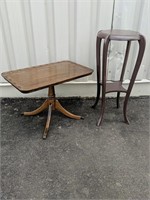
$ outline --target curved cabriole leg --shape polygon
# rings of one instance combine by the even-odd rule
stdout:
[[[101,61],[100,62],[101,51],[100,53],[101,47],[101,38],[98,38],[97,36],[96,47],[96,53],[97,67],[97,94],[95,102],[93,106],[91,107],[94,108],[95,108],[98,103],[100,96],[100,87],[101,87],[100,83],[100,79],[101,67],[100,63]]]
[[[125,98],[125,100],[123,110],[124,117],[125,123],[129,124],[129,121],[127,117],[127,105],[129,97],[129,96]],[[126,94],[126,96],[127,96],[127,95]]]
[[[47,137],[50,124],[51,119],[52,105],[49,105],[48,109],[48,113],[47,118],[45,129],[43,135],[43,139],[46,139]]]
[[[97,126],[100,126],[102,123],[105,109],[105,94],[106,93],[102,94],[101,108],[101,111],[99,119],[97,123]]]
[[[139,42],[139,50],[135,66],[133,72],[128,88],[125,98],[123,110],[125,122],[129,124],[129,121],[127,117],[127,106],[130,94],[135,80],[140,66],[143,56],[145,49],[145,43],[146,45],[145,39],[143,35],[140,35],[140,38],[138,42]]]
[[[76,115],[69,112],[64,108],[62,106],[57,99],[54,104],[55,105],[55,109],[56,109],[62,113],[66,116],[70,118],[79,120],[80,119],[84,119],[80,116]]]
[[[91,107],[94,108],[97,106],[100,96],[100,87],[101,87],[99,83],[97,83],[97,94],[95,102],[93,106]]]
[[[23,112],[22,114],[27,116],[31,116],[36,115],[40,113],[46,109],[47,109],[49,104],[48,105],[48,100],[46,100],[40,107],[33,111],[29,112]]]
[[[128,41],[127,43],[125,55],[122,69],[120,79],[121,84],[123,81],[124,76],[126,67],[129,54],[131,43],[131,41]],[[120,92],[117,92],[117,99],[116,104],[117,102],[117,108],[119,108],[120,107],[119,102],[120,96]]]
[[[104,113],[105,107],[105,103],[106,87],[106,71],[107,59],[107,55],[109,42],[110,40],[109,41],[109,36],[105,39],[103,49],[103,60],[102,75],[102,96],[101,107],[100,116],[98,121],[97,126],[99,126],[102,124]]]
[[[117,108],[121,107],[120,106],[119,100],[120,96],[120,92],[117,92],[117,99],[116,104],[117,102]]]

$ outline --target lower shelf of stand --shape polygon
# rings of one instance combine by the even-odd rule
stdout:
[[[126,93],[128,91],[122,86],[122,82],[118,81],[110,83],[106,83],[106,93],[115,92],[122,92]]]

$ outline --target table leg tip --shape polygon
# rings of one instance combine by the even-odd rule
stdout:
[[[46,135],[43,135],[42,139],[43,138],[44,141],[47,137]]]
[[[125,122],[128,126],[130,124],[129,121],[125,121]]]
[[[100,127],[101,125],[101,121],[98,121],[96,124],[96,126]]]
[[[48,133],[46,132],[45,131],[42,137],[44,140],[47,138]]]

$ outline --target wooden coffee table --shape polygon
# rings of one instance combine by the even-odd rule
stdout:
[[[35,115],[41,112],[46,109],[48,109],[48,113],[47,118],[45,129],[43,135],[43,139],[46,139],[50,125],[51,117],[52,110],[56,110],[55,109],[59,111],[68,117],[75,119],[81,119],[82,117],[71,113],[62,107],[59,101],[56,99],[54,86],[62,83],[82,77],[92,74],[93,70],[84,66],[74,63],[70,61],[61,61],[63,62],[59,62],[48,64],[42,65],[16,70],[11,71],[2,73],[2,76],[17,89],[21,92],[24,93],[28,93],[42,89],[48,87],[48,97],[45,101],[40,107],[33,111],[29,112],[24,112],[23,115],[28,115],[26,116]]]

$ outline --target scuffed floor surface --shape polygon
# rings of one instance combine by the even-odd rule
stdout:
[[[44,99],[1,99],[1,187],[2,191],[1,196],[2,200],[10,199],[17,200],[31,200],[71,199],[78,200],[82,199],[121,200],[134,199],[145,200],[149,199],[149,183],[150,178],[149,167],[149,133],[150,129],[149,124],[150,117],[149,108],[149,97],[130,98],[128,106],[128,117],[130,121],[130,125],[124,124],[122,111],[123,101],[121,98],[121,107],[116,109],[115,99],[107,99],[104,120],[101,128],[97,127],[96,124],[99,114],[99,104],[95,110],[89,107],[94,103],[94,99],[82,99],[78,98],[72,99],[59,99],[64,107],[76,114],[84,116],[85,120],[76,120],[70,119],[55,111],[53,113],[49,134],[47,140],[42,140],[42,134],[44,129],[47,111],[35,116],[21,116],[20,113],[24,111],[30,111],[41,105]]]

